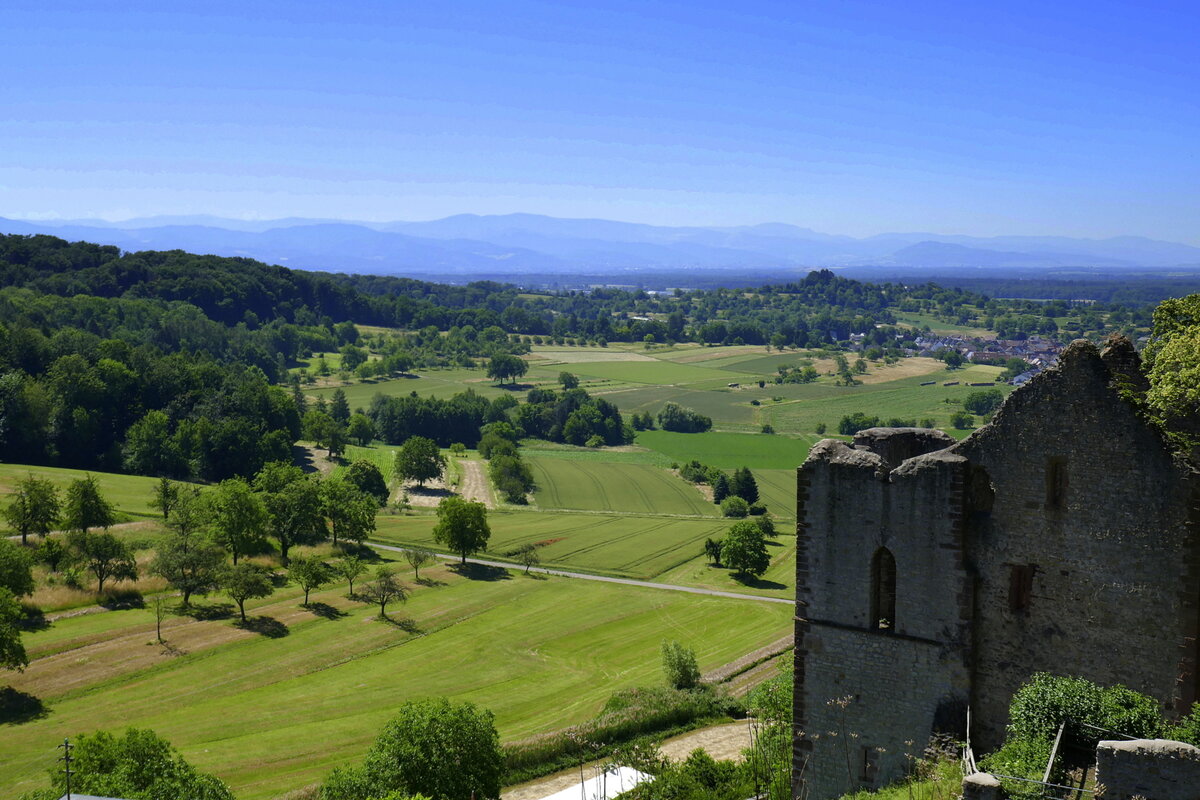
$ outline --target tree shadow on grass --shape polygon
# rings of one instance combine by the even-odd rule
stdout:
[[[414,620],[407,618],[394,619],[389,616],[384,616],[379,619],[384,622],[414,635],[424,633]]]
[[[48,708],[37,696],[6,686],[0,689],[0,724],[21,724],[46,717],[50,713]]]
[[[735,574],[734,579],[745,586],[752,588],[767,590],[782,590],[788,588],[785,584],[751,576],[736,576]]]
[[[229,619],[233,614],[234,608],[231,603],[214,603],[205,605],[198,605],[194,604],[186,607],[180,607],[177,613],[182,616],[189,616],[198,621],[208,621]]]
[[[102,607],[110,610],[145,609],[145,601],[140,591],[133,589],[106,589],[97,602]]]
[[[441,581],[433,578],[424,577],[413,580],[415,583],[427,587],[435,587],[448,585],[445,581]]]
[[[315,615],[328,620],[334,620],[346,617],[348,613],[326,603],[320,602],[313,602],[308,604],[307,609]]]
[[[526,572],[522,573],[522,577],[526,579],[533,580],[541,581],[548,580],[550,577],[542,573],[532,572]]]
[[[164,640],[158,643],[161,649],[161,654],[172,657],[178,657],[186,655],[187,651],[180,648],[166,640]]]
[[[464,564],[460,563],[454,565],[449,569],[460,575],[471,580],[488,581],[511,580],[512,576],[507,569],[495,566],[475,563]]]
[[[770,547],[782,547],[784,546],[782,542],[777,541],[770,539],[765,539],[765,544]]]
[[[264,616],[249,617],[245,622],[240,620],[235,623],[236,627],[254,632],[269,638],[282,638],[290,634],[290,630],[286,624],[273,618]]]
[[[21,602],[22,614],[23,614],[17,624],[23,631],[38,631],[50,628],[50,622],[46,617],[41,608],[29,602]]]

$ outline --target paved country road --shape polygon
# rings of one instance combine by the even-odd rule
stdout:
[[[537,567],[530,567],[529,572],[547,575],[619,584],[734,599],[793,605],[794,601],[784,598],[761,596],[675,585],[596,575]],[[505,562],[468,558],[466,563],[508,569],[524,569],[521,565]],[[370,542],[366,544],[376,549],[400,553],[406,552],[407,548]],[[437,553],[439,558],[456,562],[461,561],[460,556]]]

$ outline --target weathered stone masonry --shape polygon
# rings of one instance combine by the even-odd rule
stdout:
[[[1195,474],[1177,465],[1157,435],[1112,388],[1117,381],[1137,386],[1142,380],[1133,348],[1120,344],[1101,353],[1084,341],[1066,349],[1058,365],[1014,392],[990,424],[959,444],[940,432],[915,429],[873,429],[857,435],[853,446],[826,439],[813,448],[797,476],[797,583],[794,781],[797,795],[819,800],[853,789],[883,784],[902,775],[911,756],[920,756],[934,729],[962,734],[967,705],[972,709],[972,743],[984,751],[1000,743],[1011,694],[1035,671],[1080,675],[1104,684],[1121,683],[1158,698],[1169,713],[1185,712],[1197,697],[1197,630],[1200,625],[1200,555]]]

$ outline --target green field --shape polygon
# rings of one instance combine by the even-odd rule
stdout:
[[[547,509],[593,510],[662,515],[692,515],[715,516],[720,512],[711,502],[706,501],[696,489],[664,469],[640,464],[622,464],[529,456],[526,460],[532,470],[536,486],[534,498],[538,506]]]
[[[393,617],[409,619],[409,630],[372,620],[376,610],[344,599],[345,585],[312,596],[334,610],[321,617],[299,608],[297,590],[289,589],[253,606],[252,615],[273,617],[287,627],[281,639],[235,629],[228,621],[171,620],[163,634],[182,652],[172,657],[153,644],[153,616],[143,610],[108,612],[59,620],[48,629],[25,636],[32,653],[62,652],[36,659],[25,673],[9,677],[15,687],[38,695],[49,704],[49,714],[33,721],[0,727],[0,782],[7,797],[46,785],[45,770],[54,765],[61,739],[93,730],[150,727],[173,742],[190,762],[225,779],[242,800],[269,798],[318,782],[336,765],[359,760],[396,705],[409,698],[440,696],[469,700],[492,710],[505,741],[581,721],[593,715],[612,690],[661,682],[659,643],[669,637],[695,648],[702,669],[712,669],[779,638],[788,632],[792,610],[788,605],[737,601],[568,579],[534,579],[518,575],[488,580],[467,580],[441,569],[427,572],[442,585],[418,587],[406,606],[392,609]]]
[[[162,516],[151,506],[152,492],[159,479],[149,477],[77,470],[51,467],[0,464],[0,502],[4,502],[3,496],[15,491],[16,483],[30,474],[53,482],[61,492],[73,481],[90,474],[96,478],[102,493],[118,511],[130,516]]]
[[[538,544],[542,565],[620,577],[651,579],[698,556],[706,538],[723,536],[731,521],[718,518],[682,518],[575,512],[493,511],[487,515],[492,534],[486,555],[503,557],[525,544]],[[406,545],[421,545],[440,549],[431,536],[436,520],[431,514],[405,516],[380,516],[376,540],[386,543]]]
[[[793,469],[802,463],[812,445],[821,437],[814,436],[793,437],[759,434],[719,433],[689,434],[655,430],[640,432],[637,437],[637,444],[658,451],[678,462],[697,460],[704,464],[726,470],[746,466],[752,469]]]

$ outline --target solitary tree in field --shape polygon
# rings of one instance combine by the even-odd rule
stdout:
[[[223,572],[220,581],[222,589],[237,603],[242,623],[247,622],[244,605],[248,599],[268,597],[274,592],[274,585],[267,570],[253,563],[245,562],[227,567]]]
[[[210,517],[216,541],[231,552],[234,564],[238,564],[239,556],[252,551],[264,543],[267,521],[267,513],[261,498],[252,491],[250,486],[242,478],[232,478],[223,481],[212,491],[208,493]]]
[[[138,576],[137,565],[132,552],[128,545],[113,534],[107,532],[99,533],[75,532],[71,537],[71,542],[86,567],[98,580],[98,592],[103,592],[104,584],[107,580],[136,580]]]
[[[721,554],[726,565],[742,576],[761,576],[770,567],[770,559],[762,529],[756,522],[747,520],[733,524],[722,545]]]
[[[373,463],[364,459],[360,459],[351,463],[344,474],[345,479],[352,483],[361,491],[375,498],[379,506],[385,506],[389,495],[387,484],[379,467]]]
[[[349,585],[349,594],[352,598],[354,594],[353,584],[355,580],[367,570],[366,564],[359,556],[347,554],[343,554],[333,562],[333,569],[337,575],[348,581]]]
[[[63,514],[63,523],[67,529],[87,534],[88,529],[95,527],[106,529],[115,523],[115,514],[112,506],[101,494],[97,480],[89,474],[83,478],[75,480],[68,486]]]
[[[380,617],[386,619],[386,607],[388,603],[396,601],[403,602],[407,599],[408,591],[405,586],[397,580],[392,570],[386,567],[380,567],[376,572],[374,580],[367,582],[361,586],[359,596],[363,601],[378,604],[380,608]]]
[[[442,477],[445,462],[436,443],[429,438],[414,436],[407,439],[397,452],[394,467],[394,474],[402,480],[414,480],[422,487],[426,481]]]
[[[487,367],[487,377],[496,379],[500,384],[509,377],[515,385],[517,378],[525,375],[528,369],[528,363],[523,359],[515,355],[502,353],[492,356]]]
[[[288,578],[304,590],[304,606],[308,607],[310,591],[329,583],[333,577],[333,571],[327,564],[317,557],[295,558],[288,567]]]
[[[467,557],[477,551],[485,548],[490,537],[490,530],[486,517],[486,508],[482,503],[468,501],[456,496],[444,498],[439,504],[436,512],[439,521],[433,530],[434,539],[460,555],[464,565]]]
[[[419,580],[419,569],[424,566],[433,563],[436,559],[435,553],[427,548],[417,547],[413,547],[406,550],[404,556],[406,561],[414,570],[414,580]]]
[[[11,527],[22,536],[22,545],[28,545],[27,538],[29,534],[36,534],[44,537],[52,530],[58,519],[61,505],[57,489],[49,480],[38,478],[31,474],[18,482],[10,503],[4,510],[4,517]]]
[[[540,557],[538,551],[537,545],[532,543],[527,543],[518,550],[518,558],[525,568],[525,574],[529,574],[531,567],[540,565]]]

